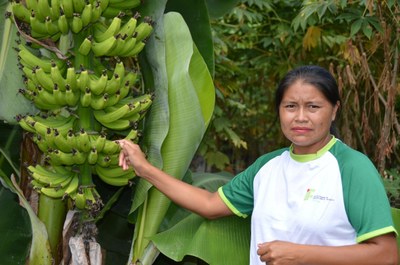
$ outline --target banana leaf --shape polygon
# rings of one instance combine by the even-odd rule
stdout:
[[[185,212],[178,207],[175,211],[171,211],[172,206],[168,213],[169,228],[164,231],[153,236],[151,239],[154,244],[163,254],[176,261],[182,261],[185,256],[193,256],[197,257],[211,265],[228,265],[232,264],[243,265],[248,264],[249,256],[250,232],[250,218],[245,219],[235,216],[227,217],[210,221],[192,213],[188,214],[183,218]],[[228,173],[193,173],[193,180],[192,185],[200,187],[211,191],[215,191],[222,185],[229,181],[233,176]]]
[[[32,239],[30,247],[30,251],[28,264],[33,265],[52,265],[52,257],[49,243],[46,228],[42,222],[38,218],[23,194],[19,187],[14,178],[9,178],[4,172],[0,170],[0,181],[3,186],[18,195],[20,204],[24,207],[28,214],[30,219],[31,228],[32,234]],[[6,240],[2,239],[2,242],[6,242]]]
[[[11,124],[16,124],[15,115],[20,114],[31,113],[35,111],[35,107],[21,94],[17,91],[24,86],[21,72],[18,68],[18,64],[17,55],[14,48],[18,39],[17,34],[17,29],[10,19],[5,17],[5,13],[11,10],[11,3],[7,1],[2,1],[0,4],[0,29],[0,95],[1,102],[0,107],[0,120],[3,120]]]
[[[157,60],[165,60],[160,72],[153,76],[158,80],[154,84],[163,83],[169,86],[156,87],[156,101],[159,97],[158,90],[164,88],[168,89],[167,92],[160,92],[169,97],[161,97],[161,104],[166,104],[161,109],[164,113],[165,120],[164,125],[168,125],[167,135],[161,147],[161,154],[163,161],[162,169],[166,172],[179,179],[183,177],[200,143],[212,116],[215,100],[215,91],[212,79],[207,67],[192,39],[187,25],[180,14],[175,12],[165,14],[164,19],[157,22],[159,27],[164,29],[164,35],[159,35],[162,30],[156,30],[155,35],[159,45],[155,50],[165,50],[165,57]],[[141,256],[149,242],[148,238],[156,233],[170,204],[170,200],[152,187],[148,194],[148,198],[143,205],[135,229],[133,260],[135,261]],[[150,137],[147,141],[150,145],[147,150],[151,150],[152,134],[159,136],[158,128],[165,132],[165,128],[156,123],[159,117],[153,108],[145,124],[153,129],[145,132],[145,138]],[[153,153],[148,152],[150,162]],[[166,77],[166,80],[158,79]],[[132,208],[132,214],[136,209]],[[156,117],[153,121],[154,114]]]

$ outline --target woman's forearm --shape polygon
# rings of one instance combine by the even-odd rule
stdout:
[[[276,241],[259,244],[258,253],[262,261],[269,262],[273,264],[292,265],[398,265],[398,257],[396,240],[393,234],[387,234],[370,239],[363,243],[353,245],[333,247],[329,246],[302,245],[281,241]]]

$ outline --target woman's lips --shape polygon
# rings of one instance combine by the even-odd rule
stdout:
[[[311,129],[307,127],[293,127],[291,130],[298,133],[306,133],[310,131],[311,131]]]

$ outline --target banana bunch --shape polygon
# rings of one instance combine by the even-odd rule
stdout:
[[[38,192],[46,195],[52,198],[63,198],[71,195],[77,192],[79,185],[79,178],[77,172],[75,172],[69,167],[56,166],[46,167],[40,165],[32,166],[32,165],[28,167],[28,171],[32,179],[31,183]]]
[[[31,166],[28,167],[28,171],[32,179],[31,183],[35,189],[40,193],[55,199],[70,197],[78,209],[83,209],[85,208],[90,209],[92,205],[100,202],[100,196],[96,189],[92,186],[86,186],[80,185],[79,173],[71,167],[56,166],[46,167],[39,165]]]
[[[107,56],[130,57],[136,56],[145,46],[145,41],[152,32],[153,30],[153,22],[149,17],[145,17],[143,21],[139,25],[137,19],[141,16],[137,13],[132,17],[131,17],[124,23],[123,18],[125,14],[121,13],[114,17],[108,26],[101,21],[98,22],[93,25],[94,29],[93,36],[89,36],[84,39],[80,45],[79,52],[83,55],[88,55],[91,50],[96,57]]]
[[[99,122],[105,127],[112,130],[124,130],[134,126],[144,117],[148,109],[151,105],[153,98],[153,94],[146,94],[136,97],[127,97],[121,100],[116,104],[112,106],[105,108],[101,110],[96,110],[93,112],[95,119]]]
[[[96,205],[101,204],[100,195],[96,189],[92,186],[80,186],[78,190],[70,195],[70,196],[76,207],[76,208],[81,209],[86,209],[90,210],[91,209]]]
[[[108,1],[96,0],[98,1],[66,0],[26,0],[24,5],[21,0],[17,0],[12,2],[12,12],[16,18],[30,25],[31,31],[30,30],[31,36],[37,39],[46,39],[50,38],[54,41],[58,40],[62,34],[68,34],[69,32],[78,33],[91,23],[93,23],[100,19],[103,12],[108,6]]]
[[[131,180],[136,176],[134,170],[131,168],[127,170],[123,170],[122,168],[117,165],[118,166],[109,166],[105,167],[98,164],[96,164],[95,168],[95,172],[100,179],[104,182],[110,185],[115,186],[124,186],[130,183]]]
[[[39,41],[29,45],[30,40],[18,43],[16,48],[20,68],[23,74],[24,87],[18,91],[32,102],[41,112],[35,115],[17,115],[16,119],[22,128],[27,131],[43,154],[43,165],[28,166],[33,187],[40,193],[53,198],[70,198],[78,209],[91,209],[100,203],[100,197],[92,181],[93,174],[108,185],[121,186],[130,184],[135,175],[133,169],[125,170],[118,166],[120,147],[114,139],[126,138],[137,143],[140,136],[138,126],[151,106],[155,96],[149,92],[139,95],[133,94],[138,83],[139,73],[134,69],[135,62],[129,58],[137,56],[143,49],[148,38],[153,31],[153,21],[148,17],[140,18],[140,14],[132,10],[140,4],[141,0],[12,0],[13,19],[19,21],[18,25],[27,35]],[[61,50],[60,46],[65,44],[65,40],[69,40],[69,49],[63,50],[64,57],[41,45],[45,43],[53,45]]]

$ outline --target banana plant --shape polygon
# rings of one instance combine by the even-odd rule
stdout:
[[[205,33],[198,29],[204,25],[187,27],[186,21],[190,21],[189,6],[182,5],[181,1],[171,1],[167,4],[161,1],[148,1],[140,10],[142,14],[151,14],[157,23],[156,32],[146,44],[146,53],[139,58],[146,86],[155,88],[156,97],[149,117],[144,126],[144,146],[148,148],[150,161],[179,178],[183,177],[207,127],[212,115],[214,95],[212,83],[213,60],[212,55],[212,45],[200,45]],[[90,86],[93,91],[105,80],[110,81],[112,77],[106,78],[102,71],[96,68],[101,64],[96,61],[90,63],[87,54],[92,52],[95,57],[111,55],[118,39],[97,37],[95,41],[89,37],[96,29],[83,29],[74,14],[67,23],[74,35],[72,41],[63,34],[51,34],[52,39],[60,41],[56,51],[43,67],[49,69],[50,76],[53,68],[66,68],[64,73],[68,73],[68,69],[75,68],[71,73],[81,83],[87,82],[88,78],[96,76],[96,85]],[[131,210],[130,221],[135,224],[130,262],[144,261],[149,265],[159,251],[154,251],[152,255],[144,250],[155,249],[146,238],[155,235],[159,230],[170,204],[168,199],[142,181],[140,181],[135,190],[134,203]],[[88,93],[85,87],[80,87],[80,98],[63,103],[72,107],[77,105],[76,114],[80,117],[78,130],[63,135],[78,136],[79,145],[86,146],[86,133],[96,131],[100,125],[110,128],[109,119],[122,114],[102,113],[100,106],[105,103],[98,99],[97,104],[87,103]],[[48,129],[40,126],[40,116],[33,120],[26,116],[19,119],[20,125],[30,132],[45,139],[43,143],[36,137],[37,144],[50,144],[56,135],[46,138]],[[78,163],[81,181],[91,186],[90,176],[94,173],[107,182],[107,175],[116,175],[116,173],[101,174],[102,166],[91,172],[87,163]],[[110,8],[107,12],[103,9],[103,15],[108,16],[108,24],[99,26],[97,30],[104,34],[110,28],[114,27],[120,12]],[[22,57],[38,63],[37,59],[40,53],[48,54],[45,49],[36,54],[30,48],[20,44],[18,51],[23,51]],[[53,109],[51,98],[44,97],[42,101],[37,100],[35,106],[39,109]],[[76,56],[73,65],[63,64],[65,51],[72,50]],[[43,72],[37,69],[31,69],[24,74],[33,74],[31,81],[44,79]],[[31,24],[32,14],[24,13],[19,19]],[[203,14],[207,16],[206,1],[194,1],[202,8]],[[49,172],[40,167],[30,167],[32,172],[36,170],[51,175],[57,171]],[[181,142],[183,152],[175,156],[176,142]],[[86,208],[85,203],[78,203],[82,199],[72,198],[78,208]],[[114,126],[114,133],[127,137],[131,132],[122,132]],[[49,160],[54,162],[54,169],[64,170],[56,165],[59,158],[51,158],[49,151]],[[185,20],[175,12],[167,13],[183,7],[186,13],[181,10]],[[35,27],[36,38],[42,38],[41,27]],[[170,43],[164,47],[157,41],[159,37]],[[61,165],[74,166],[79,160],[68,163],[66,159]],[[173,26],[176,22],[179,27],[178,34],[174,33]],[[86,151],[86,160],[93,156],[91,150]],[[67,114],[68,122],[74,122],[75,117]],[[45,27],[50,28],[49,19],[44,18]],[[98,133],[92,143],[103,139]],[[108,43],[95,48],[102,39]],[[53,85],[52,92],[54,96],[59,92]],[[159,209],[158,215],[151,211],[154,207]],[[210,259],[210,264],[224,264]],[[102,1],[98,1],[92,8],[99,7]],[[133,218],[134,212],[138,213],[139,219]],[[182,44],[185,48],[183,52],[178,51]],[[80,191],[75,194],[81,197],[84,192]],[[54,46],[49,46],[47,50],[54,51]],[[68,80],[66,74],[61,74],[64,80]],[[81,20],[85,6],[81,7]],[[54,76],[47,82],[58,80]],[[49,148],[42,148],[42,152],[47,152]],[[53,133],[59,124],[53,126]],[[165,255],[170,256],[169,252],[165,250]],[[174,79],[175,72],[180,74]],[[29,99],[35,102],[33,95]],[[189,253],[180,253],[182,257]],[[37,14],[46,13],[38,10]],[[46,6],[39,7],[45,11]],[[206,40],[211,41],[210,34]],[[87,111],[90,105],[92,112]],[[87,68],[93,71],[93,76]],[[133,140],[137,135],[135,130]],[[77,179],[75,174],[71,179]],[[37,78],[38,73],[42,78]],[[70,90],[65,88],[65,93]],[[182,142],[182,137],[187,140]],[[126,57],[132,57],[135,53]],[[38,177],[37,181],[43,179]],[[95,192],[92,187],[90,191]],[[167,112],[167,116],[162,116]]]

